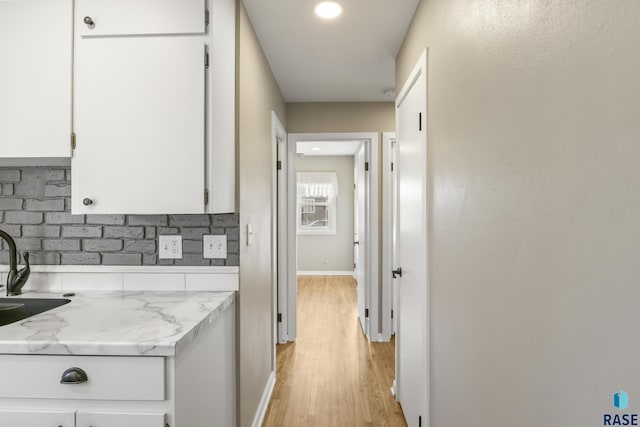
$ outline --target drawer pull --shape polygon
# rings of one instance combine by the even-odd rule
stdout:
[[[79,384],[88,381],[88,377],[85,371],[80,368],[73,367],[64,371],[61,378],[60,383],[63,384]]]

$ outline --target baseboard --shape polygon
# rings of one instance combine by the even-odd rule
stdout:
[[[355,275],[353,271],[297,271],[297,275],[300,276],[316,275],[321,276],[350,276],[355,277]]]
[[[276,379],[275,375],[275,371],[272,371],[270,375],[266,386],[259,406],[253,421],[252,426],[255,427],[261,427],[269,404],[270,400],[275,384]]]

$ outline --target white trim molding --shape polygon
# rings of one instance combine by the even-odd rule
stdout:
[[[267,383],[261,400],[253,421],[252,427],[260,427],[264,421],[264,417],[266,413],[276,381],[275,371],[272,371],[270,375]]]

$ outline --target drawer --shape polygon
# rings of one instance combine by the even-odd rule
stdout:
[[[2,369],[2,381],[0,381],[0,397],[5,398],[97,399],[102,400],[165,400],[165,359],[161,357],[128,357],[74,356],[16,355],[0,355],[0,365]],[[81,368],[86,374],[87,380],[81,383],[71,384],[61,384],[61,377],[68,368]]]
[[[75,29],[81,37],[102,36],[151,35],[204,34],[206,30],[205,21],[205,0],[76,0]],[[89,24],[85,23],[85,18],[90,19]]]

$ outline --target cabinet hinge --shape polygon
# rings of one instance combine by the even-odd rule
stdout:
[[[206,50],[204,55],[205,65],[205,69],[208,69],[209,67],[209,54]]]
[[[369,309],[367,308],[365,308],[365,318],[368,318],[369,316]]]
[[[282,315],[281,313],[277,313],[277,322],[280,323],[282,322]]]
[[[210,22],[210,13],[208,9],[205,9],[205,25],[207,25],[208,26]]]
[[[419,131],[422,131],[422,113],[419,113]]]
[[[278,160],[276,166],[277,166],[277,170],[281,170],[282,168],[282,161]]]
[[[365,171],[369,171],[369,162],[365,162]]]
[[[72,132],[71,134],[70,143],[71,141],[71,146],[72,150],[75,150],[76,148],[76,136],[75,132]]]
[[[208,205],[209,203],[209,191],[210,190],[206,189],[204,191],[204,201],[205,205]]]

